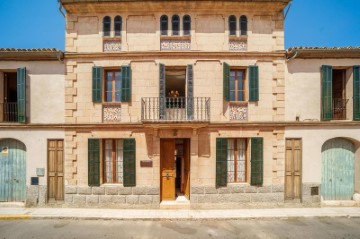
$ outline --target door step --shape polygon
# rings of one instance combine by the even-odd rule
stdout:
[[[353,200],[326,200],[321,202],[321,206],[326,207],[335,207],[339,206],[344,207],[354,207],[359,206],[357,202]]]
[[[0,202],[0,208],[25,208],[25,203],[23,202]]]
[[[175,199],[177,200],[167,201],[162,201],[160,204],[160,209],[190,209],[190,201],[184,196],[179,196]]]

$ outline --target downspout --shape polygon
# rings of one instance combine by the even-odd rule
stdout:
[[[289,2],[289,4],[284,16],[284,20],[285,20],[290,10],[292,4],[292,0]]]
[[[64,55],[62,51],[60,50],[56,52],[56,56],[59,61],[60,62],[64,62]]]
[[[289,62],[291,60],[295,59],[298,55],[298,50],[296,50],[294,55],[293,56],[289,58],[287,57],[286,61]]]
[[[61,4],[61,0],[58,0],[59,5],[59,9],[58,9],[61,14],[62,14],[64,18],[66,17],[65,13],[62,11],[63,7],[62,2]]]

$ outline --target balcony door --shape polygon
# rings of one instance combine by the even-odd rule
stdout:
[[[336,120],[345,120],[346,118],[346,106],[347,102],[346,95],[346,80],[345,82],[346,74],[346,70],[342,69],[333,69],[332,93],[333,99],[333,119]]]
[[[5,72],[4,75],[4,82],[3,103],[3,108],[2,106],[3,114],[3,121],[6,122],[16,122],[17,120],[17,73],[15,72]]]

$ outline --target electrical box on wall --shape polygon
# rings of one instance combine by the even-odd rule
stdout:
[[[45,169],[43,168],[36,168],[36,173],[38,177],[43,177],[45,173]]]
[[[31,185],[39,185],[39,178],[37,177],[31,177]]]

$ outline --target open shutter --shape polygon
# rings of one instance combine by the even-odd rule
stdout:
[[[92,101],[95,103],[101,103],[102,101],[102,67],[93,67],[92,74]]]
[[[18,68],[17,71],[17,101],[18,107],[17,114],[18,114],[17,118],[18,122],[23,123],[27,122],[26,121],[26,69],[25,67],[23,68]]]
[[[353,69],[353,119],[356,120],[360,120],[360,66],[354,66]]]
[[[223,96],[225,101],[229,101],[230,99],[230,66],[226,63],[224,61],[223,66]]]
[[[188,120],[192,120],[193,119],[194,109],[193,90],[193,65],[188,65],[187,68],[187,114]]]
[[[258,66],[250,66],[248,67],[249,75],[249,101],[251,102],[255,102],[259,101],[259,73]]]
[[[159,64],[159,115],[160,119],[165,119],[165,111],[166,103],[165,105],[166,100],[165,77],[165,65],[163,64]]]
[[[121,88],[121,101],[124,102],[130,102],[131,100],[131,68],[128,64],[127,66],[121,66],[121,73],[122,77]]]
[[[228,140],[225,138],[217,138],[216,141],[216,187],[223,187],[227,186],[227,164],[228,150],[227,152],[228,144]]]
[[[332,66],[324,65],[321,68],[322,89],[322,120],[331,120],[333,117],[333,110],[332,89]]]
[[[263,182],[263,138],[255,137],[256,138],[251,138],[251,185],[256,186],[262,186]]]
[[[100,184],[100,140],[98,139],[88,139],[88,185],[91,186],[99,186]]]
[[[124,181],[123,183],[124,187],[132,187],[136,186],[136,143],[135,139],[124,139],[123,144],[123,169]]]

